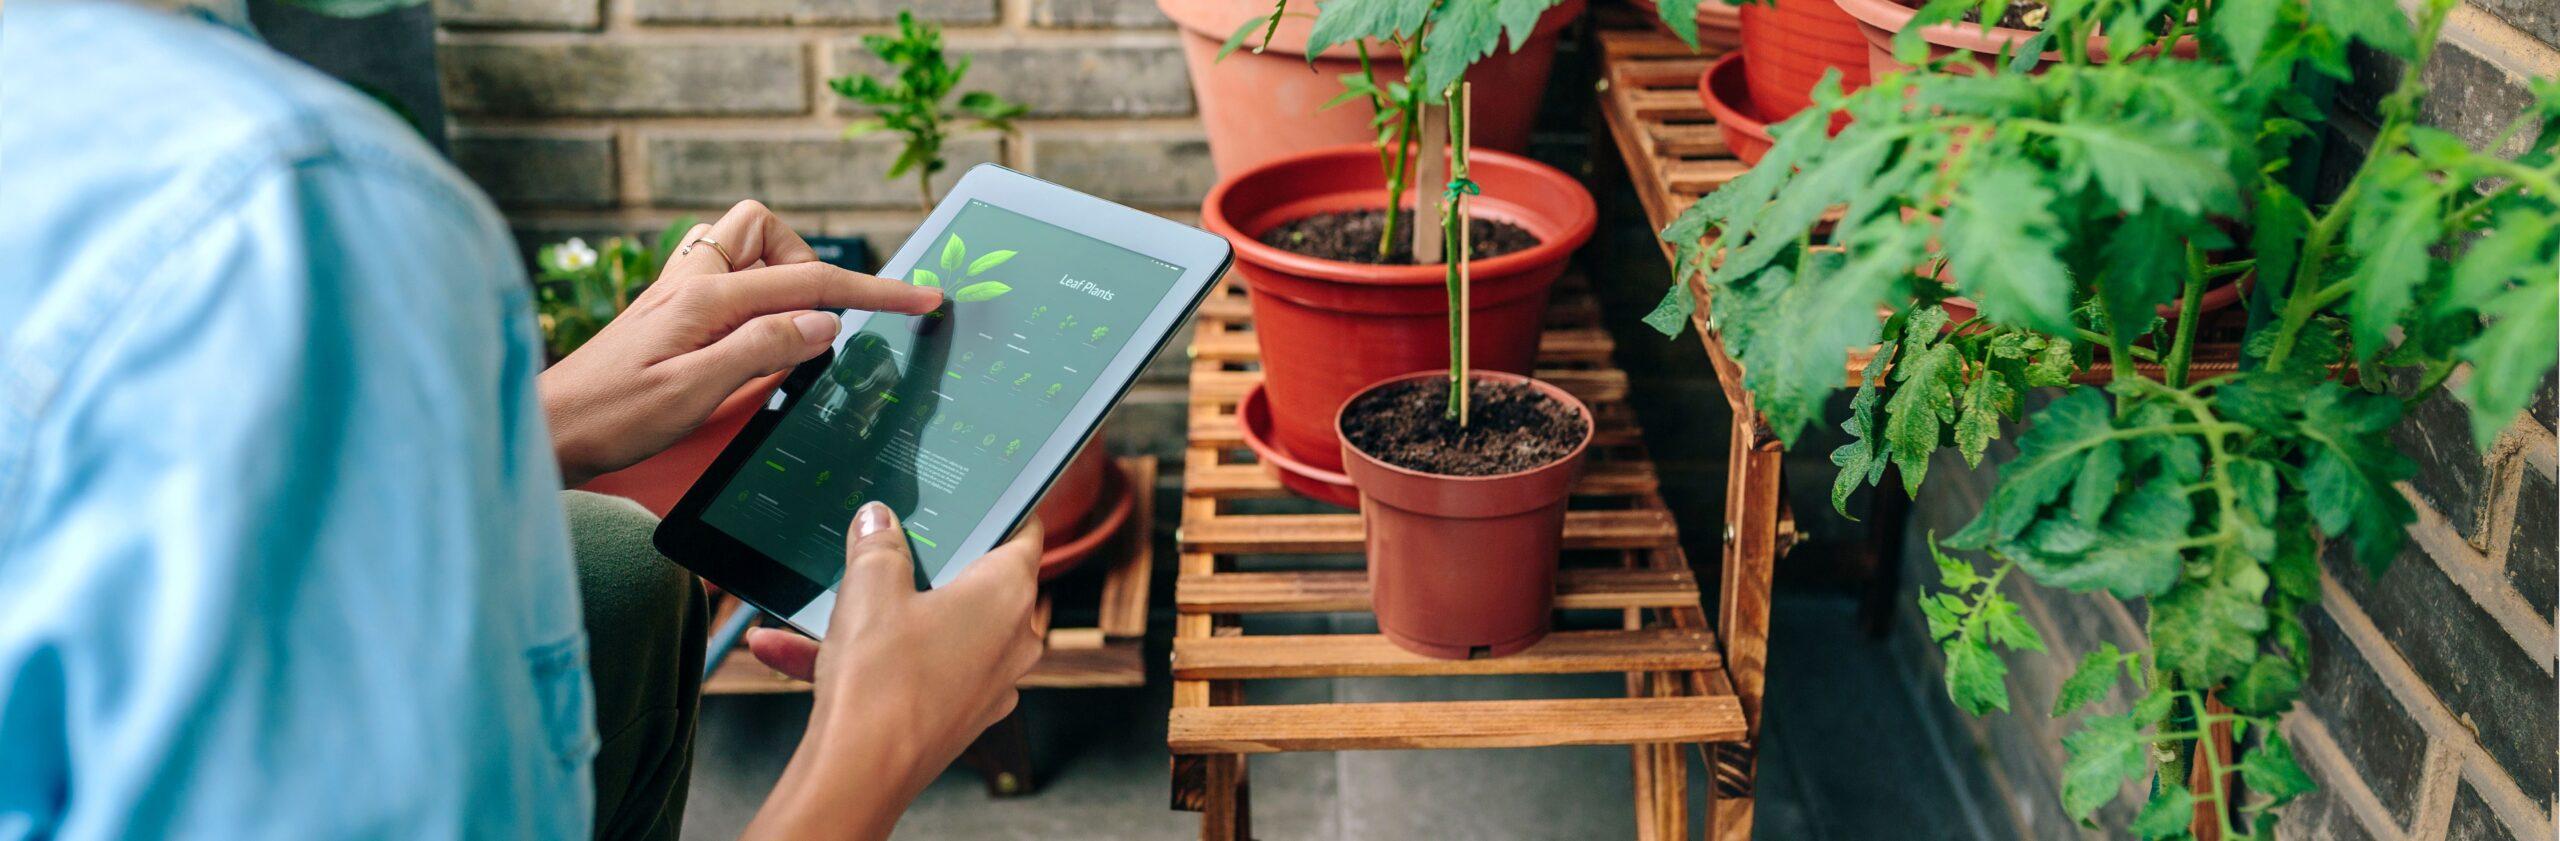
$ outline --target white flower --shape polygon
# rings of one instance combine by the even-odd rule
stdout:
[[[582,238],[573,237],[558,246],[554,259],[557,268],[564,271],[577,271],[596,265],[598,257],[597,252],[586,244]]]

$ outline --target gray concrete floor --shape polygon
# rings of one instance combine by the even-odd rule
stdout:
[[[1952,749],[1922,705],[1944,703],[1937,684],[1907,673],[1880,641],[1858,633],[1851,599],[1837,595],[1787,594],[1777,600],[1756,836],[1769,839],[1993,839],[2009,837],[2007,828],[1965,808],[1987,786],[1977,759]],[[1596,747],[1508,751],[1362,752],[1255,757],[1250,770],[1256,837],[1264,839],[1578,839],[1632,837],[1630,758],[1625,749]],[[1163,744],[1169,685],[1160,675],[1142,690],[1034,691],[1025,700],[1042,787],[1031,796],[993,800],[966,770],[946,773],[919,799],[897,830],[900,839],[1172,839],[1197,837],[1199,816],[1169,809],[1168,757]],[[734,838],[777,778],[808,714],[805,695],[706,699],[684,838]],[[1620,692],[1617,675],[1500,678],[1310,680],[1270,683],[1253,703],[1451,699]],[[1294,630],[1355,630],[1342,622],[1311,617]],[[1705,779],[1693,752],[1692,780]]]

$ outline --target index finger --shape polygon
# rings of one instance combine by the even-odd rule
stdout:
[[[717,298],[733,324],[770,314],[803,310],[844,308],[911,314],[929,313],[941,305],[944,298],[940,290],[846,270],[824,262],[807,262],[787,265],[769,266],[736,272],[702,288]]]

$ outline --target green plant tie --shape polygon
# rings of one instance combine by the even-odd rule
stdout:
[[[1444,200],[1454,201],[1461,195],[1480,195],[1482,191],[1479,185],[1469,179],[1463,178],[1449,180],[1444,191]]]

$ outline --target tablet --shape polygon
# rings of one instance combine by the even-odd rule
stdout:
[[[1013,532],[1150,360],[1189,317],[1231,260],[1231,247],[1216,235],[989,164],[969,169],[879,274],[946,289],[946,306],[929,316],[847,311],[833,349],[797,367],[660,524],[654,542],[667,557],[806,633],[823,637],[845,562],[848,527],[856,509],[869,500],[885,503],[898,514],[913,552],[918,586],[941,586]]]

